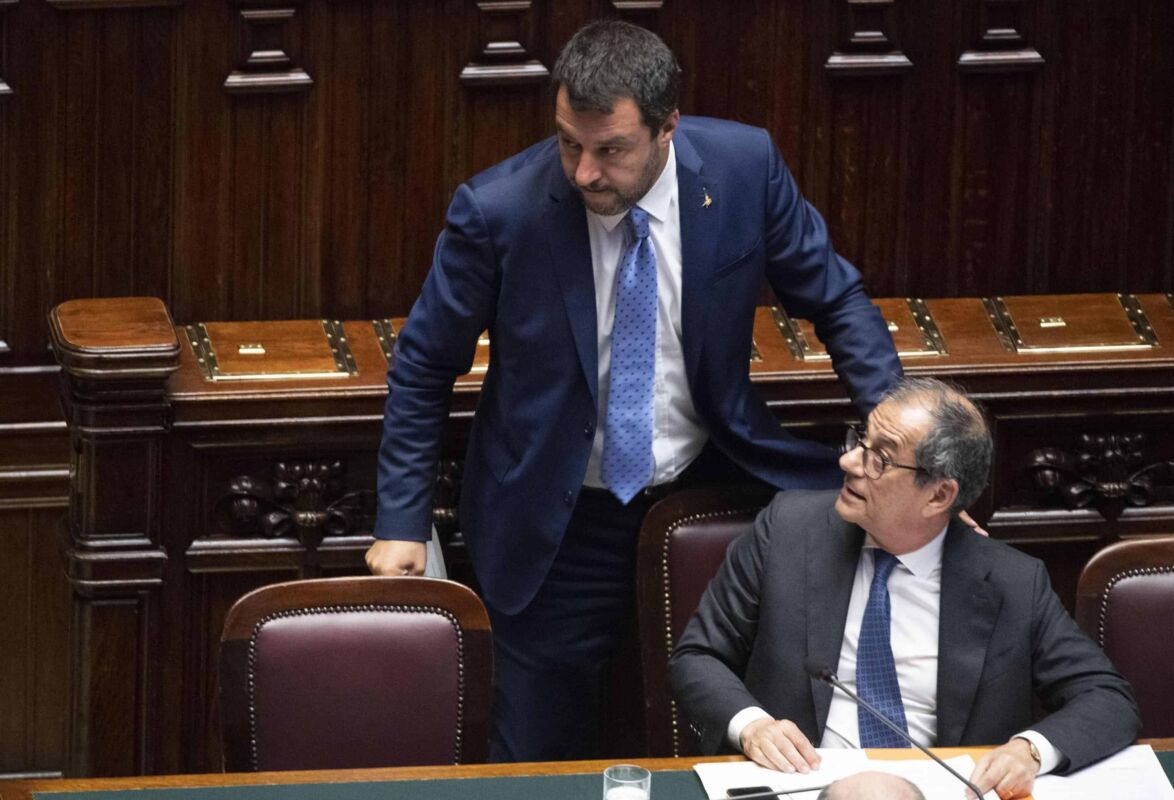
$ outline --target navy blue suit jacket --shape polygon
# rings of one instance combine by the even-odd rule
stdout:
[[[456,189],[426,282],[395,345],[379,460],[379,502],[376,537],[424,541],[429,536],[434,479],[454,379],[470,369],[479,333],[488,328],[491,340],[490,361],[470,435],[459,510],[463,532],[487,603],[508,614],[525,607],[545,577],[566,528],[586,470],[597,419],[598,398],[595,290],[585,211],[581,198],[562,172],[556,141],[551,137],[480,174]],[[787,435],[749,384],[748,367],[755,307],[764,275],[790,314],[812,320],[856,406],[865,414],[901,370],[884,322],[863,292],[858,272],[831,249],[823,220],[802,197],[766,131],[719,120],[683,117],[675,134],[683,266],[682,332],[687,374],[694,405],[716,446],[744,469],[778,488],[830,487],[840,481],[835,452]]]

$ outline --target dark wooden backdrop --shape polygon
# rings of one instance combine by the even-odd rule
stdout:
[[[771,129],[808,197],[825,213],[840,250],[861,268],[876,296],[1172,290],[1174,282],[1174,4],[1164,0],[551,0],[497,2],[462,0],[0,0],[0,628],[0,774],[61,769],[69,593],[61,568],[60,516],[68,494],[69,455],[50,370],[45,313],[64,298],[138,294],[162,297],[178,321],[329,316],[347,319],[403,315],[418,293],[448,198],[459,181],[550,132],[546,74],[560,46],[581,23],[598,16],[622,16],[659,31],[679,54],[684,70],[683,111],[738,119]]]

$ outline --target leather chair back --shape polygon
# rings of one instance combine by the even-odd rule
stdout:
[[[486,610],[471,589],[453,582],[413,577],[355,577],[300,581],[265,586],[240,598],[228,613],[221,641],[220,687],[225,770],[242,771],[456,764],[486,760],[492,665],[491,635]]]
[[[652,507],[646,517],[639,536],[637,567],[638,620],[645,694],[645,716],[648,756],[683,756],[699,754],[694,736],[685,732],[686,725],[672,695],[668,672],[668,659],[708,585],[722,563],[729,544],[740,535],[752,529],[757,512],[769,501],[772,493],[761,489],[746,490],[696,489],[674,493]]]
[[[1096,553],[1082,571],[1078,585],[1076,612],[1078,623],[1104,650],[1117,669],[1132,684],[1140,710],[1142,721],[1141,738],[1174,737],[1174,697],[1170,676],[1174,674],[1174,649],[1169,644],[1174,628],[1174,536],[1118,542]]]

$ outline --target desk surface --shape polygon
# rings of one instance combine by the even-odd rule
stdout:
[[[428,800],[471,796],[457,782],[463,779],[496,778],[477,787],[477,800],[526,800],[525,782],[529,776],[553,776],[542,784],[544,797],[596,800],[600,793],[600,772],[616,760],[389,768],[374,769],[215,774],[88,779],[66,779],[0,782],[0,800],[31,800],[68,792],[68,800],[121,800],[132,796],[136,800],[308,800],[323,796],[313,785],[333,784],[330,795],[333,800],[407,800]],[[690,770],[694,763],[744,760],[739,756],[711,758],[641,759],[632,760],[654,771],[653,796],[678,800],[706,800],[699,781]],[[1144,740],[1158,751],[1168,776],[1174,773],[1174,739]],[[934,751],[943,757],[965,754],[980,757],[984,748],[938,748]],[[870,751],[870,756],[882,758],[908,758],[909,750]],[[218,790],[235,787],[231,793]]]

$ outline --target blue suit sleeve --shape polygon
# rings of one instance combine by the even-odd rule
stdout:
[[[387,377],[389,391],[385,409],[383,434],[378,456],[378,505],[375,532],[376,538],[424,541],[430,537],[432,501],[438,464],[455,378],[470,371],[479,334],[491,326],[500,281],[488,227],[471,188],[463,184],[457,191],[448,211],[446,228],[437,240],[432,266],[420,294],[397,340]]]
[[[812,320],[817,334],[828,350],[835,370],[862,416],[866,416],[879,401],[882,394],[903,372],[883,318],[864,292],[860,273],[833,250],[823,218],[803,197],[773,143],[768,142],[769,158],[768,210],[766,225],[767,278],[789,315]]]

